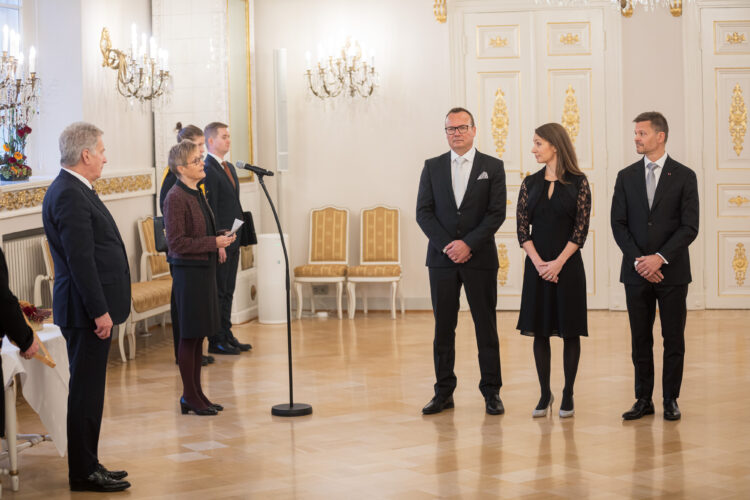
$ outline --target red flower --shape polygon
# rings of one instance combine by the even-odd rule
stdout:
[[[17,163],[17,160],[13,157],[11,157],[7,160],[9,164],[13,164]]]

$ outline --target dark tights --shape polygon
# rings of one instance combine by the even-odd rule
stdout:
[[[204,409],[211,405],[211,403],[202,391],[200,381],[203,338],[180,338],[178,353],[178,361],[179,369],[183,383],[183,400],[190,406],[195,409]]]
[[[580,355],[580,337],[576,337],[564,338],[564,350],[563,354],[565,385],[563,391],[563,396],[560,408],[564,410],[573,410],[573,388],[577,372]],[[549,337],[535,336],[533,349],[541,391],[541,397],[536,409],[543,409],[547,407],[551,398],[550,377],[551,351]]]

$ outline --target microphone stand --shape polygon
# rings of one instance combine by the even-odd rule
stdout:
[[[292,348],[291,335],[291,317],[290,294],[290,283],[289,260],[281,226],[277,212],[264,182],[264,175],[256,172],[260,184],[265,194],[273,213],[276,222],[285,259],[286,275],[286,303],[288,358],[289,382],[289,403],[277,404],[272,407],[272,415],[277,416],[291,417],[308,415],[312,414],[312,406],[304,403],[294,403],[293,396]]]

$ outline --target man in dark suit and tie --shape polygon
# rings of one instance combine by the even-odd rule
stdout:
[[[458,318],[460,289],[463,284],[475,327],[481,377],[479,388],[485,399],[487,414],[504,414],[504,408],[498,393],[502,385],[496,315],[498,258],[493,236],[505,220],[506,194],[504,166],[501,160],[479,153],[473,145],[476,129],[473,117],[465,108],[452,108],[445,118],[445,130],[451,151],[426,161],[421,176],[416,210],[418,223],[429,240],[426,263],[428,267],[435,326],[433,350],[436,379],[433,398],[422,410],[422,414],[434,414],[454,406],[452,395],[457,382],[454,371],[455,353],[455,330]]]
[[[231,143],[229,130],[226,124],[213,121],[204,128],[205,143],[208,151],[205,161],[205,191],[206,197],[215,217],[217,230],[230,230],[235,219],[243,220],[243,213],[239,196],[239,181],[234,166],[223,159],[229,151]],[[240,248],[239,239],[225,249],[219,249],[219,264],[217,268],[217,284],[219,296],[221,323],[219,332],[209,333],[209,352],[219,354],[238,354],[242,351],[248,351],[253,347],[249,344],[240,343],[232,332],[231,311],[239,262]]]
[[[644,157],[618,173],[611,207],[611,224],[614,237],[623,254],[619,280],[624,284],[631,331],[632,357],[635,370],[635,405],[622,415],[625,420],[637,419],[655,413],[652,397],[654,383],[653,328],[657,303],[659,308],[664,349],[662,378],[664,419],[677,421],[682,416],[677,404],[682,380],[685,345],[686,300],[691,274],[688,248],[698,234],[699,220],[699,203],[696,175],[692,170],[669,157],[665,150],[668,134],[668,125],[663,115],[657,112],[644,112],[635,118],[635,143],[637,152]]]
[[[55,268],[53,299],[53,316],[67,343],[70,371],[67,424],[70,490],[112,492],[127,489],[131,484],[123,480],[128,474],[124,471],[109,471],[98,461],[98,445],[104,401],[106,370],[113,326],[126,320],[130,311],[131,280],[126,251],[116,224],[110,213],[93,189],[92,183],[100,177],[106,160],[101,130],[89,123],[79,122],[68,125],[59,138],[62,170],[48,189],[43,202],[42,217]]]

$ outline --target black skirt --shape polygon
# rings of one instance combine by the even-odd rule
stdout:
[[[181,338],[191,339],[214,335],[218,332],[220,324],[220,318],[216,277],[216,255],[211,253],[207,265],[203,266],[193,265],[173,265],[173,287]]]

